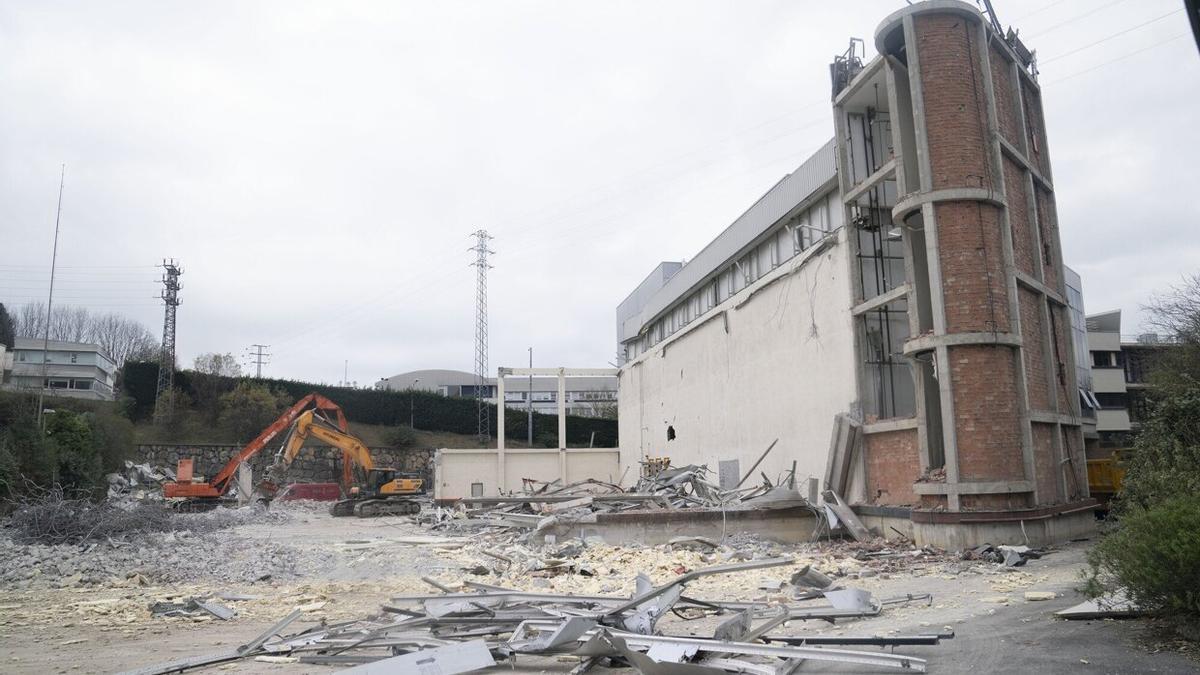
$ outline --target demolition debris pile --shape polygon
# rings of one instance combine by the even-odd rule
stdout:
[[[780,557],[714,566],[689,571],[657,587],[647,575],[639,573],[631,595],[565,595],[522,591],[469,581],[455,588],[427,579],[440,593],[396,597],[371,616],[335,624],[322,623],[294,633],[284,632],[304,614],[299,607],[264,632],[234,650],[143,668],[137,673],[166,673],[248,658],[263,662],[361,666],[374,663],[390,672],[437,672],[446,675],[469,672],[506,661],[515,665],[527,657],[554,657],[578,662],[572,673],[582,673],[597,665],[628,666],[646,674],[671,673],[706,675],[723,672],[764,673],[791,672],[805,661],[848,663],[923,672],[927,661],[903,654],[863,648],[937,644],[954,636],[952,632],[914,635],[867,636],[780,634],[787,623],[878,616],[888,605],[928,600],[929,596],[877,600],[864,590],[840,588],[806,568],[794,576],[793,596],[771,602],[706,600],[684,594],[691,583],[702,578],[793,564],[792,558]],[[669,613],[687,622],[716,615],[723,617],[709,638],[662,633],[658,622]],[[204,611],[224,611],[221,606]]]
[[[559,480],[548,482],[525,479],[522,493],[492,497],[464,498],[451,510],[439,508],[423,516],[423,520],[435,530],[466,531],[493,528],[516,528],[530,531],[522,538],[553,533],[558,526],[589,522],[598,514],[638,511],[669,511],[687,509],[708,509],[722,512],[800,508],[808,509],[820,522],[825,516],[795,489],[795,470],[777,486],[764,476],[761,484],[743,488],[723,489],[707,480],[708,467],[688,465],[681,467],[664,469],[642,477],[628,492],[617,485],[592,479],[561,485]]]

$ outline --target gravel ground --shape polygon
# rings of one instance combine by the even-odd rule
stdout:
[[[526,547],[510,537],[475,533],[464,536],[439,536],[405,518],[332,519],[321,504],[278,503],[269,514],[249,510],[204,515],[228,521],[223,528],[149,536],[133,545],[118,542],[76,547],[19,546],[0,541],[0,672],[29,673],[112,672],[237,645],[295,607],[304,608],[307,623],[357,618],[374,612],[393,596],[432,592],[420,577],[426,574],[454,587],[467,579],[542,592],[628,594],[639,570],[660,584],[688,570],[738,559],[791,555],[798,560],[794,565],[705,578],[689,586],[689,596],[714,599],[785,598],[792,590],[762,591],[763,582],[787,580],[801,565],[811,563],[843,585],[866,589],[879,598],[932,592],[933,600],[889,606],[879,617],[837,623],[797,622],[786,627],[789,634],[886,634],[955,631],[957,637],[938,646],[902,650],[929,660],[933,672],[963,672],[983,667],[992,672],[1195,672],[1196,663],[1177,653],[1149,651],[1141,647],[1140,622],[1066,622],[1053,619],[1052,612],[1081,600],[1074,591],[1087,544],[1071,544],[1019,569],[960,559],[957,555],[898,546],[890,556],[863,558],[870,547],[846,542],[788,546],[735,536],[716,549],[670,551],[669,547],[614,546],[561,542],[556,546]],[[150,603],[224,592],[242,593],[255,599],[225,603],[238,611],[235,619],[153,617],[148,610]],[[685,621],[669,615],[658,627],[666,633],[710,635],[716,618]],[[286,667],[248,661],[211,669],[250,673],[327,672],[319,667]],[[567,672],[573,664],[555,659],[522,659],[514,672]],[[1026,601],[1025,591],[1053,593],[1052,601]],[[574,571],[557,571],[556,559],[575,566]],[[506,664],[495,672],[513,672]]]

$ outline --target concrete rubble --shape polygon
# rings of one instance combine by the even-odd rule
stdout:
[[[954,633],[888,636],[806,637],[775,635],[771,632],[791,621],[828,621],[880,614],[884,606],[912,599],[875,600],[866,590],[846,589],[800,593],[787,600],[737,601],[692,597],[693,581],[732,573],[792,566],[794,558],[772,557],[691,569],[657,586],[646,574],[637,575],[632,593],[595,595],[529,592],[481,582],[462,581],[456,589],[431,581],[437,593],[393,597],[380,611],[352,621],[318,625],[290,633],[283,631],[301,617],[297,608],[268,631],[235,652],[200,658],[191,665],[177,662],[131,671],[140,674],[163,673],[230,660],[263,656],[291,657],[296,663],[359,666],[353,673],[402,672],[416,663],[410,655],[421,654],[421,664],[437,664],[437,672],[447,675],[469,672],[503,661],[515,664],[526,656],[563,656],[577,659],[576,674],[600,665],[629,666],[649,675],[658,673],[789,672],[805,661],[849,663],[924,672],[926,660],[887,651],[865,651],[862,646],[891,647],[938,643]],[[688,620],[714,615],[729,616],[710,637],[663,634],[657,624],[668,612]],[[380,669],[363,667],[378,662]]]
[[[557,537],[564,527],[594,522],[596,515],[622,513],[666,513],[680,510],[701,509],[723,513],[804,508],[820,522],[823,514],[795,488],[794,474],[779,485],[774,485],[764,476],[761,484],[724,490],[708,480],[709,469],[705,466],[689,465],[665,469],[640,478],[636,485],[627,490],[617,485],[591,479],[563,485],[559,481],[545,482],[525,479],[523,492],[493,497],[463,498],[449,508],[438,507],[422,514],[422,520],[437,531],[466,532],[498,527],[525,530],[524,538]]]

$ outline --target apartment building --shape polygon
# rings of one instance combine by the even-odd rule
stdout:
[[[113,400],[116,364],[95,344],[50,340],[47,345],[41,339],[16,337],[13,349],[9,353],[0,345],[0,364],[3,364],[2,387],[7,390],[30,391],[35,392],[42,388],[50,395],[101,400]]]

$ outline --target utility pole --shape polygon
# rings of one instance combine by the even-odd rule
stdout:
[[[478,440],[484,448],[490,443],[490,413],[484,396],[487,377],[487,360],[488,341],[487,318],[487,273],[491,266],[488,261],[488,255],[494,253],[487,245],[492,238],[486,230],[481,229],[471,234],[477,239],[476,245],[468,249],[477,252],[476,260],[471,264],[477,268],[475,343],[476,394],[478,426]],[[500,400],[499,405],[505,404]]]
[[[269,363],[268,358],[272,355],[263,351],[269,347],[269,345],[259,344],[251,344],[249,354],[250,362],[256,366],[256,378],[260,379],[262,376],[262,366]]]
[[[414,397],[416,385],[419,383],[420,379],[416,377],[409,389],[410,411],[410,428],[415,430],[414,421]]]
[[[533,411],[532,409],[533,377],[531,372],[528,378],[527,403],[527,444],[531,449],[533,446]],[[531,370],[533,366],[532,351],[532,347],[529,347],[529,367]]]
[[[163,332],[159,363],[159,371],[156,394],[155,419],[165,420],[170,418],[173,406],[173,374],[176,363],[175,345],[176,341],[176,311],[181,302],[177,294],[182,288],[178,278],[184,273],[173,258],[168,260],[164,259],[162,266],[165,272],[161,280],[165,287],[160,296],[163,300],[165,307]]]
[[[60,188],[57,205],[55,230],[52,253],[52,261],[43,346],[42,363],[42,382],[39,391],[37,417],[38,428],[44,432],[43,419],[44,401],[45,391],[49,388],[48,369],[49,356],[48,347],[56,266],[57,248],[61,217],[62,196],[65,183],[65,163],[61,166],[60,179]]]

